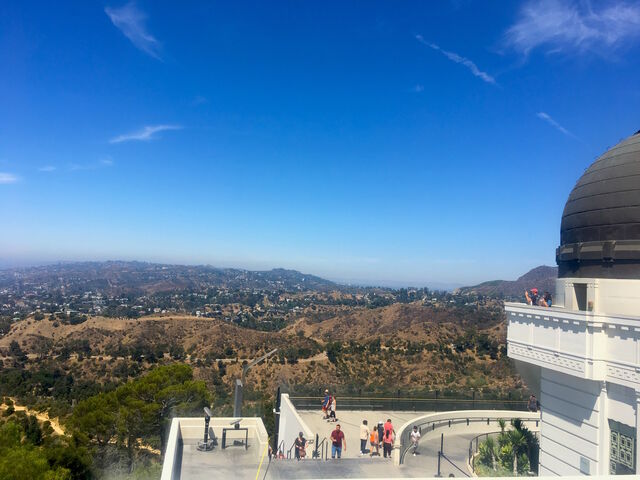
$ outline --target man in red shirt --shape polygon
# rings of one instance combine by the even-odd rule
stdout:
[[[343,447],[346,453],[346,442],[344,433],[341,429],[340,424],[337,424],[335,430],[331,432],[330,438],[332,442],[332,459],[335,459],[337,453],[337,458],[340,459]]]

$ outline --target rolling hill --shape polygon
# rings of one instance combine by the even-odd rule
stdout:
[[[453,293],[464,294],[472,294],[489,296],[507,299],[520,300],[523,298],[524,290],[537,287],[540,292],[548,291],[553,294],[555,291],[555,282],[558,271],[557,267],[543,266],[537,266],[514,281],[500,280],[487,281],[474,286],[464,287],[458,289]]]

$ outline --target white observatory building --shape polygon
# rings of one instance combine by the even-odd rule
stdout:
[[[605,152],[591,165],[578,181],[569,196],[562,216],[560,242],[555,255],[559,269],[553,306],[548,308],[517,303],[505,303],[508,322],[508,355],[522,367],[523,377],[535,379],[531,387],[538,395],[542,413],[539,475],[595,475],[640,473],[637,448],[637,439],[640,421],[640,131]]]

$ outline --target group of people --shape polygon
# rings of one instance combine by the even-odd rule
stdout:
[[[336,399],[335,395],[330,394],[329,390],[326,388],[322,404],[322,408],[323,418],[329,422],[337,422],[336,411]]]
[[[525,290],[525,297],[528,305],[547,307],[552,307],[552,298],[551,294],[547,291],[546,291],[540,296],[537,288],[533,288],[530,290]]]
[[[360,456],[365,455],[369,453],[371,457],[376,456],[380,456],[380,449],[382,446],[384,458],[391,458],[391,453],[395,437],[395,430],[390,418],[386,422],[380,421],[369,430],[368,421],[364,419],[360,429]],[[367,449],[367,442],[370,446],[370,449]]]

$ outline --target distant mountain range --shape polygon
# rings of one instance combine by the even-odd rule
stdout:
[[[105,262],[84,262],[62,263],[35,267],[15,268],[0,270],[0,287],[19,284],[25,287],[42,286],[53,288],[63,287],[67,293],[80,293],[88,291],[100,291],[109,295],[135,292],[151,294],[158,292],[185,289],[197,289],[208,286],[221,287],[232,289],[262,289],[292,291],[329,291],[341,288],[337,283],[312,275],[304,274],[295,270],[277,269],[265,271],[253,271],[230,268],[219,268],[208,266],[194,266],[159,264],[132,261],[109,261]]]
[[[524,294],[524,290],[536,287],[541,292],[549,291],[553,294],[555,291],[555,281],[557,277],[558,271],[557,267],[545,266],[539,266],[534,268],[514,281],[500,280],[487,281],[474,286],[464,287],[458,289],[453,293],[468,294],[476,294],[503,298],[508,299],[522,299]]]
[[[18,287],[14,293],[36,289],[55,290],[61,287],[66,294],[79,294],[90,291],[113,295],[134,293],[141,295],[189,289],[198,290],[209,287],[219,287],[231,289],[250,289],[293,292],[298,291],[332,291],[339,290],[345,292],[368,291],[371,287],[355,287],[327,280],[317,276],[280,268],[263,271],[255,271],[233,268],[219,268],[201,265],[197,266],[162,264],[132,261],[106,261],[102,262],[75,262],[16,268],[0,269],[0,288]],[[454,293],[483,295],[507,299],[521,298],[525,289],[536,287],[541,291],[554,292],[557,267],[538,266],[514,281],[495,280],[456,289]]]

